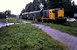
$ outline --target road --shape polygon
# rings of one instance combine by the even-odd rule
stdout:
[[[67,50],[77,50],[77,37],[75,37],[71,35],[70,35],[67,33],[62,32],[52,28],[51,27],[40,24],[32,24],[32,25],[37,27],[45,32],[54,39],[59,42],[63,45],[69,47],[67,48],[65,49]]]

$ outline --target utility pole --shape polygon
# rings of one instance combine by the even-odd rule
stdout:
[[[43,11],[44,6],[41,2],[39,6],[41,12],[42,11]],[[43,21],[43,15],[42,17],[42,23]]]
[[[6,14],[6,23],[8,23],[8,16]]]
[[[22,14],[22,12],[19,17],[20,21],[20,25],[22,21],[21,22]]]

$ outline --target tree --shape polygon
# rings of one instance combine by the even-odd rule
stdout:
[[[64,3],[64,1],[62,0],[48,0],[48,9],[58,8],[62,8]]]
[[[48,9],[59,8],[64,8],[65,12],[65,16],[68,17],[68,16],[72,18],[74,15],[75,11],[75,7],[74,2],[70,2],[73,0],[48,0],[48,6],[49,4]]]
[[[25,7],[25,11],[28,12],[33,11],[34,10],[34,6],[32,2],[28,3]]]
[[[68,17],[73,17],[73,16],[76,10],[77,13],[77,6],[75,6],[74,2],[70,2],[73,0],[33,0],[33,2],[31,2],[26,5],[24,10],[22,11],[27,12],[40,10],[39,6],[41,2],[44,6],[44,10],[47,9],[62,8],[64,8],[66,18],[67,17],[70,16]]]
[[[65,11],[65,16],[68,17],[68,16],[72,18],[73,18],[75,11],[74,6],[74,2],[71,2],[71,0],[64,0],[64,7],[63,7]]]
[[[9,17],[11,14],[11,10],[6,10],[5,13],[5,15]]]
[[[25,13],[26,10],[24,8],[21,12],[21,13]]]
[[[27,12],[40,10],[39,6],[41,2],[44,6],[44,9],[47,9],[47,5],[45,0],[32,0],[34,1],[29,3],[24,7],[26,8],[22,10],[21,13]]]

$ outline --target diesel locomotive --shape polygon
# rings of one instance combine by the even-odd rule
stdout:
[[[66,18],[64,16],[64,9],[60,8],[57,8],[55,9],[43,10],[30,12],[22,13],[22,17],[20,18],[25,19],[31,19],[36,21],[37,19],[37,21],[40,20],[44,21],[45,20],[53,21],[58,22],[66,22]]]

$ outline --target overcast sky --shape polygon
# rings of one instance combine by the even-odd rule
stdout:
[[[0,12],[7,10],[11,10],[12,12],[12,14],[19,14],[24,7],[25,9],[26,4],[33,1],[34,0],[0,0]],[[76,4],[77,4],[77,0],[74,0]]]

